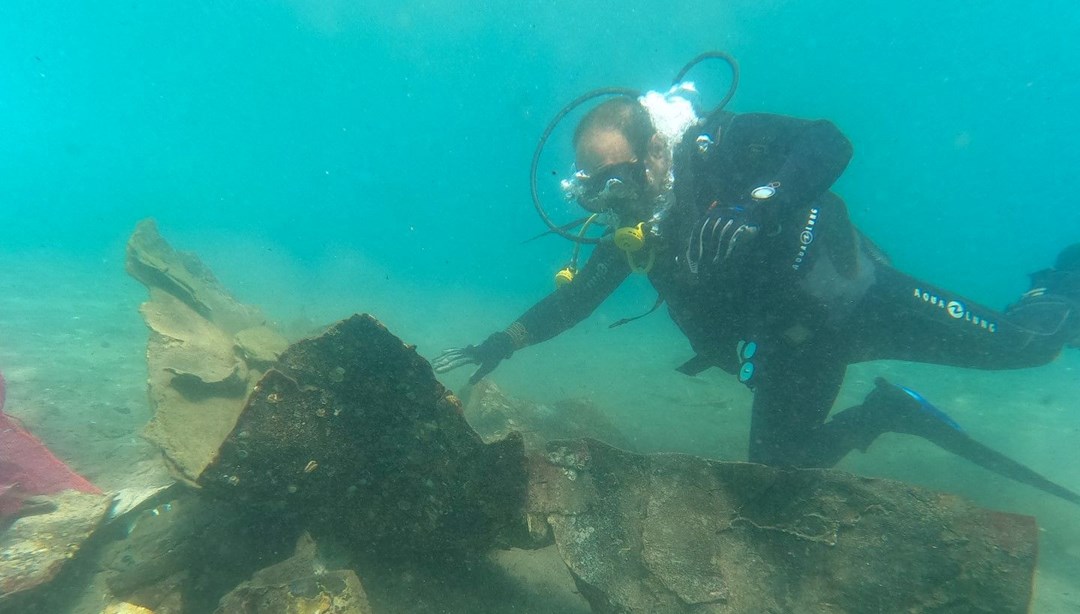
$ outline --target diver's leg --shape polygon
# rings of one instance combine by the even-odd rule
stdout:
[[[827,351],[816,352],[787,350],[769,356],[768,364],[762,364],[755,375],[749,448],[749,461],[780,466],[822,466],[817,460],[823,456],[832,456],[833,441],[821,437],[822,426],[837,396],[847,368],[843,361],[831,360]]]
[[[912,392],[880,380],[877,386],[862,403],[838,413],[826,420],[842,384],[846,369],[844,348],[834,342],[793,346],[780,342],[774,346],[764,345],[752,360],[755,364],[750,382],[754,388],[748,460],[768,465],[828,468],[833,466],[852,450],[866,451],[881,434],[892,432],[916,435],[962,454],[968,449],[951,445],[960,439],[968,440],[953,421]]]
[[[769,356],[767,364],[759,364],[755,374],[749,461],[768,465],[827,468],[832,467],[851,451],[857,449],[865,451],[878,436],[887,432],[911,432],[915,430],[905,418],[910,412],[897,411],[893,404],[877,402],[882,395],[876,391],[861,404],[838,413],[826,422],[827,417],[843,382],[846,366],[839,353],[819,348],[815,351],[796,351],[790,348],[780,356]]]
[[[1080,505],[1080,495],[1052,482],[1029,468],[971,438],[950,418],[913,391],[878,379],[875,387],[862,403],[840,412],[825,421],[842,383],[846,367],[841,354],[819,346],[815,351],[798,351],[788,348],[782,354],[768,356],[767,364],[760,362],[754,376],[755,389],[750,438],[750,461],[771,465],[830,468],[855,448],[865,452],[881,434],[892,432],[918,436],[986,468],[1013,479],[1036,487]]]
[[[804,397],[801,389],[789,391],[764,385],[755,397],[750,460],[773,465],[830,468],[855,448],[865,452],[879,435],[891,432],[918,436],[972,462],[1006,477],[1040,489],[1080,506],[1080,494],[1053,482],[1030,468],[968,436],[957,423],[912,390],[891,384],[879,377],[875,387],[861,404],[837,413],[827,422],[819,422],[821,407],[827,407],[824,396]],[[806,392],[821,394],[826,388],[811,389]],[[797,377],[792,383],[805,384],[807,380]]]
[[[844,411],[825,422],[843,381],[846,366],[836,353],[820,349],[816,351],[791,351],[780,357],[771,356],[755,386],[750,439],[750,461],[769,465],[824,468],[832,467],[855,448],[865,451],[878,436],[901,426],[888,411],[877,411],[876,404],[866,403]]]
[[[1080,273],[1074,272],[1054,276],[1054,291],[1031,292],[1004,312],[992,310],[954,293],[923,282],[888,266],[877,265],[876,279],[845,324],[843,333],[851,345],[853,362],[877,359],[898,359],[986,369],[1004,369],[1036,366],[1054,359],[1065,344],[1073,343],[1080,332]],[[1076,299],[1062,294],[1063,282],[1075,280]]]

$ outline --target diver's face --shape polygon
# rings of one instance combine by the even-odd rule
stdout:
[[[576,151],[576,167],[593,177],[601,169],[622,163],[635,161],[633,151],[629,142],[621,132],[610,130],[588,132],[579,142]]]
[[[576,165],[579,170],[579,177],[583,178],[583,190],[578,199],[580,204],[589,211],[597,212],[609,210],[626,217],[644,217],[648,215],[649,203],[655,195],[646,172],[646,164],[636,158],[629,142],[621,132],[613,130],[598,130],[586,134],[579,142],[576,149]]]

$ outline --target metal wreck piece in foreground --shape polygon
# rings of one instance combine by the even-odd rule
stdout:
[[[922,612],[963,611],[1026,612],[1031,599],[1038,537],[1034,518],[982,509],[960,498],[888,480],[863,478],[834,470],[779,469],[755,464],[711,461],[683,454],[633,455],[592,440],[549,443],[547,454],[530,460],[529,527],[540,536],[550,532],[581,591],[596,612]]]
[[[338,323],[321,336],[292,344],[256,385],[233,430],[197,483],[212,493],[273,508],[286,508],[303,516],[317,542],[327,536],[361,548],[373,548],[399,553],[456,550],[482,551],[495,545],[519,541],[513,534],[523,535],[522,515],[526,484],[521,438],[516,436],[488,445],[465,422],[459,401],[435,379],[428,363],[370,316],[358,315]]]
[[[780,469],[745,463],[715,462],[676,453],[640,456],[589,440],[551,442],[544,450],[526,454],[518,436],[485,445],[465,421],[459,401],[436,381],[427,362],[370,316],[354,316],[330,328],[324,335],[292,345],[257,384],[234,429],[199,480],[208,493],[298,515],[315,537],[358,549],[408,557],[439,552],[479,551],[503,545],[534,547],[556,543],[581,592],[596,612],[930,611],[1026,611],[1031,598],[1038,535],[1033,518],[983,510],[959,498],[892,481],[861,478],[837,471]]]

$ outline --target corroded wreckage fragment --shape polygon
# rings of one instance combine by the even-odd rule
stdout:
[[[141,305],[140,311],[150,331],[147,352],[149,398],[154,414],[143,435],[160,447],[175,477],[191,484],[207,465],[224,438],[231,430],[248,394],[263,371],[288,344],[283,337],[267,326],[266,319],[258,309],[237,302],[195,255],[175,251],[159,234],[153,221],[143,220],[128,241],[126,271],[149,288],[150,299]]]
[[[590,437],[624,449],[629,448],[630,443],[607,416],[590,401],[581,399],[566,399],[548,404],[540,404],[507,396],[491,379],[485,379],[472,386],[461,396],[464,406],[464,414],[469,424],[487,443],[506,438],[513,432],[521,433],[527,450],[541,448],[547,441]]]
[[[69,490],[59,494],[39,498],[49,504],[49,512],[21,516],[9,526],[0,526],[0,611],[15,611],[23,606],[13,604],[20,593],[50,582],[60,571],[67,561],[75,555],[104,518],[111,503],[109,497]]]
[[[215,460],[199,478],[199,483],[214,494],[265,505],[286,507],[304,516],[317,540],[329,535],[362,548],[373,547],[396,553],[438,550],[481,550],[512,541],[515,533],[521,534],[526,483],[521,438],[517,436],[485,445],[463,418],[460,402],[436,380],[428,363],[370,316],[358,315],[338,323],[321,336],[292,344],[257,385]]]
[[[316,544],[306,533],[301,536],[293,557],[260,571],[222,598],[215,614],[231,614],[240,612],[255,614],[297,613],[342,614],[371,614],[371,609],[365,592],[356,574],[348,570],[324,570],[316,560]]]
[[[209,493],[300,515],[315,537],[409,557],[439,551],[481,550],[500,545],[535,547],[555,542],[582,593],[596,612],[971,611],[1025,612],[1030,603],[1038,533],[1032,518],[982,510],[958,498],[887,480],[866,479],[830,470],[787,470],[746,463],[715,462],[685,455],[636,455],[587,439],[547,443],[545,448],[526,454],[519,435],[485,445],[465,421],[459,401],[436,381],[426,361],[369,316],[354,316],[330,328],[323,336],[293,344],[261,379],[215,460],[198,479]]]
[[[591,440],[550,443],[545,455],[530,458],[528,515],[532,532],[541,539],[550,532],[582,593],[596,612],[1027,612],[1036,558],[1037,529],[1033,518],[981,509],[958,497],[933,492],[894,481],[863,478],[838,471],[782,469],[747,463],[718,462],[680,454],[633,455]]]

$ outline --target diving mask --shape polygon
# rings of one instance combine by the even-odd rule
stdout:
[[[621,204],[640,200],[646,192],[646,175],[644,163],[636,161],[630,161],[605,166],[591,174],[579,169],[570,179],[562,181],[562,187],[567,200],[574,200],[586,210],[596,214],[605,211],[617,211]]]

